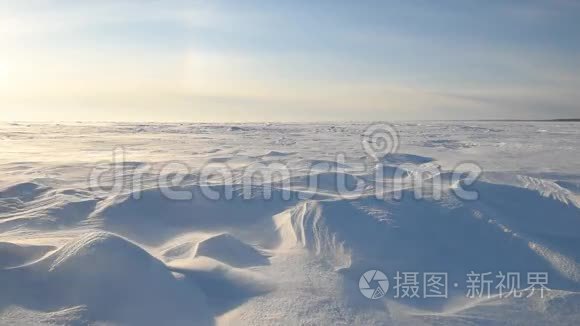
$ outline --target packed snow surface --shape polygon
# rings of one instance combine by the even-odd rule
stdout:
[[[393,122],[399,142],[396,151],[376,158],[361,145],[361,136],[369,124],[244,124],[0,123],[0,281],[0,325],[467,325],[576,325],[580,317],[580,124],[571,122]],[[493,285],[489,295],[468,296],[467,274],[490,272],[493,279],[500,272],[521,274],[521,295],[503,297]],[[391,287],[376,300],[367,299],[359,290],[361,274],[376,269],[388,276]],[[423,274],[444,271],[448,279],[446,298],[424,298]],[[417,297],[395,296],[396,274],[410,271],[419,276]],[[549,276],[548,291],[541,296],[523,285],[529,272],[544,272]],[[458,168],[476,165],[484,172],[476,179],[453,178]],[[456,193],[461,186],[478,195],[465,199]],[[414,187],[413,180],[422,180],[428,189]]]

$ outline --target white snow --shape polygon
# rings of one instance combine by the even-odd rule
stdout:
[[[398,150],[376,163],[361,147],[361,135],[367,124],[211,124],[41,123],[0,124],[0,172],[0,324],[117,325],[352,325],[497,325],[573,325],[580,319],[580,133],[577,122],[426,122],[395,123],[401,142]],[[391,290],[382,300],[368,300],[358,291],[359,277],[370,269],[379,269],[390,277],[392,287],[397,271],[448,272],[449,299],[395,299]],[[543,297],[502,298],[495,293],[489,298],[466,298],[465,279],[469,272],[548,272],[550,291]],[[478,193],[477,201],[460,199],[454,191],[465,181],[451,182],[451,170],[462,162],[475,162],[485,171],[481,178],[465,187]],[[440,199],[427,192],[421,200],[409,185],[421,165],[442,171],[425,182],[442,181]],[[242,186],[245,169],[272,170],[276,163],[288,169],[273,182],[256,181],[250,191]],[[231,168],[226,178],[211,177],[208,184],[199,182],[205,171],[227,167]],[[96,167],[102,172],[98,190],[90,186],[89,177]],[[350,191],[362,183],[360,190],[343,197],[336,191],[341,181]],[[186,199],[171,200],[167,191],[180,192]],[[406,168],[396,181],[392,175],[401,164]],[[376,170],[381,169],[385,180],[376,180]],[[124,158],[114,157],[113,150],[122,150]],[[159,186],[159,175],[165,176],[167,182]],[[220,196],[219,200],[206,197],[208,193]],[[401,191],[401,200],[389,195]]]

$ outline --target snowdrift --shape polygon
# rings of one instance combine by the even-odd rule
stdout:
[[[123,195],[111,198],[101,203],[90,217],[91,223],[95,223],[101,227],[139,240],[148,243],[161,243],[175,236],[192,230],[199,231],[220,231],[235,232],[241,229],[246,229],[256,227],[263,230],[260,240],[267,241],[273,235],[267,230],[274,230],[274,226],[271,220],[271,216],[292,206],[296,201],[296,194],[290,191],[280,190],[275,188],[271,189],[271,198],[267,200],[262,199],[263,188],[255,187],[249,194],[249,198],[236,186],[229,193],[227,186],[197,186],[185,187],[179,190],[192,194],[192,198],[185,200],[170,200],[162,190],[156,189],[144,190],[138,199],[131,195]],[[219,197],[217,199],[207,198],[208,193]]]
[[[17,304],[31,309],[54,310],[72,306],[86,306],[88,310],[88,319],[95,321],[107,321],[125,324],[135,324],[152,325],[166,323],[187,325],[194,321],[200,324],[213,324],[213,319],[202,292],[195,284],[181,282],[159,261],[135,244],[124,238],[107,232],[92,232],[71,241],[46,258],[29,265],[3,271],[1,279],[5,293],[10,293],[10,297],[17,300]],[[9,297],[3,296],[4,301]]]
[[[348,265],[342,271],[350,278],[357,278],[366,270],[378,268],[391,275],[399,271],[448,271],[450,279],[463,280],[469,271],[511,271],[524,273],[531,270],[549,272],[551,276],[550,285],[557,289],[577,292],[580,288],[580,267],[578,253],[580,237],[577,232],[580,228],[580,208],[556,198],[545,197],[537,191],[518,187],[478,182],[472,187],[479,192],[480,201],[462,201],[449,192],[445,193],[441,201],[429,199],[418,201],[413,199],[412,191],[406,190],[401,201],[376,199],[311,201],[300,204],[286,217],[288,221],[278,230],[285,241],[295,241],[313,253],[333,261],[339,269],[347,261]]]
[[[7,242],[0,242],[0,269],[11,267],[16,267],[32,261],[36,260],[40,258],[48,252],[53,250],[56,248],[52,246],[18,244]]]
[[[269,261],[266,255],[253,247],[226,233],[223,233],[207,239],[197,244],[195,255],[197,257],[203,256],[213,258],[232,266],[241,268],[260,265],[268,265]]]
[[[402,151],[378,159],[361,148],[361,136],[367,124],[245,124],[237,126],[206,124],[133,124],[129,123],[0,125],[2,142],[10,149],[0,163],[3,178],[0,187],[0,324],[97,325],[248,325],[269,324],[412,325],[447,325],[576,324],[580,317],[580,203],[579,190],[580,133],[576,124],[480,122],[399,122]],[[394,299],[392,290],[381,300],[368,300],[359,292],[359,276],[370,269],[380,269],[392,280],[396,272],[447,272],[449,277],[449,299]],[[548,272],[550,292],[543,298],[466,298],[465,279],[469,272]],[[270,169],[268,164],[283,164],[291,174],[269,183],[259,179],[249,188],[241,188],[246,167]],[[190,167],[179,186],[160,185],[158,169],[170,160],[186,163]],[[458,163],[470,161],[479,163],[486,173],[473,183],[453,180],[451,171]],[[208,167],[231,167],[231,175],[209,179],[211,185],[200,185],[201,169]],[[91,171],[103,172],[99,190],[90,186],[86,180]],[[455,194],[459,185],[478,194],[475,200],[462,200]],[[111,149],[125,148],[125,163],[111,158]],[[414,189],[416,178],[425,183],[419,200]],[[124,183],[120,192],[109,191],[117,177]]]

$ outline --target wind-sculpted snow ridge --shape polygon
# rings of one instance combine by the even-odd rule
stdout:
[[[32,261],[39,259],[47,253],[55,249],[56,248],[52,246],[34,245],[18,244],[7,242],[0,242],[0,269],[19,266]]]
[[[297,195],[289,191],[289,197],[285,200],[285,192],[277,189],[271,189],[271,199],[264,199],[262,187],[254,187],[249,193],[249,198],[244,197],[244,192],[237,186],[230,194],[227,187],[219,185],[215,186],[200,186],[196,185],[179,189],[191,194],[191,198],[180,200],[170,200],[162,189],[151,189],[141,192],[139,200],[131,195],[122,195],[114,197],[102,202],[89,219],[103,228],[132,237],[144,242],[157,244],[177,235],[190,231],[230,231],[235,232],[241,229],[259,228],[262,232],[257,238],[262,240],[270,238],[274,227],[271,216],[282,211],[295,204]],[[208,198],[208,193],[220,197],[216,199]]]
[[[200,324],[212,324],[212,318],[202,292],[195,284],[181,282],[159,261],[135,244],[119,236],[105,232],[92,232],[71,241],[49,256],[35,263],[15,269],[2,271],[3,289],[16,302],[12,302],[30,309],[40,309],[44,311],[53,311],[73,306],[86,306],[88,310],[88,318],[93,321],[133,324],[154,325],[166,321],[177,324],[189,324],[193,320]],[[8,303],[3,296],[2,306]]]
[[[99,200],[77,189],[54,189],[36,182],[26,182],[13,185],[0,193],[0,213],[2,217],[0,220],[0,231],[7,231],[25,228],[40,230],[51,230],[55,228],[68,227],[72,226],[86,219],[94,210]]]
[[[254,245],[244,242],[230,234],[225,233],[194,237],[190,234],[185,235],[175,242],[171,243],[162,251],[162,255],[165,261],[172,262],[178,260],[187,261],[202,257],[207,257],[236,268],[245,268],[255,266],[264,266],[270,264],[269,255],[263,250]]]
[[[580,288],[580,268],[578,250],[580,242],[580,209],[557,198],[545,197],[537,191],[518,187],[478,182],[471,187],[479,192],[480,201],[462,201],[450,193],[444,194],[441,201],[430,199],[419,201],[413,200],[412,191],[406,190],[401,201],[384,201],[369,197],[357,200],[331,200],[306,202],[293,209],[289,215],[290,222],[282,225],[286,228],[292,227],[292,235],[288,237],[288,231],[280,229],[283,238],[296,241],[310,251],[335,262],[349,262],[343,271],[348,278],[356,278],[365,270],[378,268],[391,275],[400,270],[423,271],[444,270],[449,272],[450,277],[460,278],[471,270],[506,270],[524,272],[530,270],[542,270],[550,272],[552,286],[557,289],[577,292]],[[429,304],[419,300],[417,304]],[[460,298],[465,293],[456,293]]]
[[[0,198],[13,198],[17,199],[22,202],[26,202],[32,200],[40,195],[49,189],[48,187],[36,182],[24,182],[26,183],[21,183],[11,186],[0,191]]]
[[[198,243],[195,254],[196,257],[204,256],[213,258],[232,266],[241,268],[262,265],[268,265],[269,261],[266,255],[255,248],[226,233],[224,233],[209,238],[199,243]]]
[[[572,191],[563,187],[557,183],[552,181],[526,176],[519,176],[519,179],[523,186],[524,187],[529,189],[538,191],[542,196],[549,197],[559,200],[565,203],[574,205],[580,208],[580,202],[574,199]]]

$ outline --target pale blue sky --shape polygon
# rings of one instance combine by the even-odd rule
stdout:
[[[525,1],[269,1],[60,1],[0,1],[0,119],[4,120],[271,121],[410,119],[554,118],[580,117],[580,2],[559,0]]]

